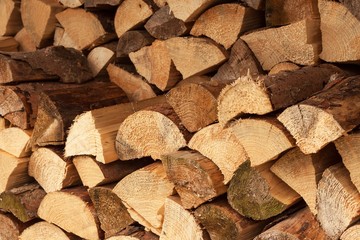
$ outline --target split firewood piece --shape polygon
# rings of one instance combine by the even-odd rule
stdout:
[[[134,171],[147,165],[154,161],[148,158],[140,159],[136,161],[129,162],[123,161],[116,161],[106,164],[101,163],[97,161],[91,156],[87,156],[76,156],[73,158],[73,162],[84,186],[93,187],[101,185],[118,181]]]
[[[257,220],[263,220],[278,215],[301,199],[299,195],[278,177],[269,170],[273,162],[268,162],[262,165],[255,167],[250,167],[250,161],[247,161],[239,167],[230,183],[227,195],[228,200],[231,206],[242,215]]]
[[[126,31],[131,30],[140,26],[154,13],[153,7],[148,1],[144,0],[124,0],[119,6],[116,12],[114,22],[116,34],[120,38]]]
[[[340,0],[340,4],[341,3],[348,8],[351,13],[358,19],[360,20],[360,5],[358,1],[354,0]]]
[[[28,174],[28,166],[29,158],[26,157],[22,158],[18,158],[1,150],[0,151],[0,170],[1,174],[0,179],[0,193],[13,188],[22,186],[23,184],[31,182],[33,179]]]
[[[262,118],[254,118],[242,119],[235,122],[230,125],[233,135],[235,135],[238,140],[243,147],[249,158],[252,166],[257,166],[277,158],[280,154],[291,148],[295,146],[295,142],[289,133],[285,128],[276,118],[270,117],[264,117]]]
[[[142,109],[150,108],[153,106],[162,106],[166,101],[165,96],[161,96],[137,102],[133,102],[122,104],[118,104],[113,106],[92,110],[84,113],[76,117],[73,124],[70,129],[67,137],[65,149],[65,157],[83,155],[88,155],[95,156],[96,161],[106,164],[115,161],[119,159],[114,144],[120,124],[131,114]]]
[[[159,240],[159,236],[147,230],[144,230],[144,228],[142,225],[138,225],[134,224],[134,225],[127,226],[126,228],[121,231],[116,235],[106,239],[107,240]]]
[[[320,181],[319,180],[317,195],[317,212],[318,210],[317,218],[329,239],[338,239],[345,230],[352,224],[360,219],[359,213],[360,209],[360,195],[356,188],[351,182],[349,173],[342,163],[335,164],[337,165],[332,166],[325,170]]]
[[[252,52],[243,40],[239,39],[234,43],[231,49],[229,60],[220,67],[217,72],[212,78],[212,80],[223,83],[227,84],[231,83],[240,77],[250,74],[253,76],[257,76],[263,73],[262,67],[260,65],[258,61]]]
[[[278,73],[282,71],[292,71],[300,69],[301,68],[297,65],[291,62],[282,62],[273,66],[269,72],[268,75],[273,75]]]
[[[153,44],[151,43],[155,40],[147,31],[141,30],[131,30],[126,32],[121,36],[119,38],[117,47],[116,56],[119,59],[126,59],[129,53],[137,51],[143,47],[147,46]]]
[[[256,10],[265,10],[265,5],[266,1],[264,0],[245,0],[241,1],[243,2],[248,6]]]
[[[321,19],[322,47],[322,51],[319,58],[329,62],[360,62],[360,47],[355,43],[360,35],[360,20],[355,17],[345,6],[339,3],[325,0],[319,0],[319,8]],[[349,43],[345,45],[341,43]]]
[[[36,45],[32,39],[29,35],[26,29],[27,28],[23,28],[19,31],[18,31],[14,37],[14,39],[17,41],[18,45],[19,43],[18,50],[22,52],[27,52],[36,51]]]
[[[0,223],[1,221],[0,228],[0,239],[5,239],[3,240],[12,239],[19,239],[19,235],[23,232],[23,230],[27,228],[29,224],[27,223],[23,223],[16,218],[11,214],[0,212]]]
[[[68,159],[62,158],[63,152],[63,147],[54,148],[44,148],[42,147],[33,152],[30,158],[28,169],[29,175],[35,178],[35,179],[42,187],[47,193],[60,190],[67,187],[77,185],[81,183],[79,175],[76,170],[74,164]]]
[[[234,133],[232,128],[224,128],[219,124],[213,124],[206,127],[194,134],[188,144],[189,148],[199,151],[203,155],[211,160],[217,165],[224,177],[224,183],[227,184],[232,178],[235,172],[240,165],[248,159],[247,153]]]
[[[164,223],[160,237],[161,240],[190,240],[194,239],[201,240],[208,240],[210,239],[206,232],[202,229],[200,225],[192,213],[184,208],[181,201],[179,197],[175,196],[173,196],[166,198],[165,203]]]
[[[332,65],[325,64],[323,65],[306,67],[290,72],[281,72],[275,75],[267,76],[253,77],[249,75],[241,77],[232,84],[224,88],[218,98],[218,118],[220,123],[224,125],[233,118],[242,116],[246,114],[252,114],[263,115],[273,111],[287,107],[297,103],[313,95],[317,92],[323,89],[326,84],[331,78],[331,76],[342,72],[340,69]]]
[[[233,209],[231,207],[225,198],[221,198],[212,202],[203,204],[194,211],[195,218],[196,218],[210,235],[211,239],[216,240],[232,240],[230,239],[245,240],[252,239],[256,236],[261,233],[268,221],[255,221],[240,215],[240,214]]]
[[[106,70],[107,70],[109,76],[111,81],[117,85],[124,91],[131,102],[139,101],[156,97],[155,93],[149,84],[140,76],[132,73],[124,69],[113,64],[109,64]]]
[[[170,56],[174,63],[176,68],[182,75],[184,79],[194,75],[201,75],[215,70],[217,66],[224,62],[227,58],[227,54],[224,49],[220,46],[216,44],[211,40],[206,38],[184,37],[176,37],[165,40]]]
[[[317,215],[316,204],[316,197],[317,185],[324,170],[340,161],[340,157],[335,148],[334,145],[329,145],[315,154],[310,154],[306,155],[297,148],[290,150],[278,159],[270,169],[274,173],[282,180],[299,194],[300,194],[307,204],[314,215]]]
[[[158,235],[160,234],[164,216],[164,206],[166,198],[174,194],[174,184],[168,180],[164,167],[161,162],[155,162],[128,175],[124,178],[115,186],[113,190],[120,198],[128,209],[132,218],[151,230],[153,232]]]
[[[359,75],[341,80],[337,83],[335,79],[335,84],[322,91],[310,98],[298,104],[288,108],[280,114],[278,118],[289,131],[296,140],[296,143],[304,154],[315,153],[330,142],[335,140],[353,129],[360,124],[360,80]]]
[[[186,24],[181,20],[176,18],[168,5],[166,5],[154,13],[144,26],[147,31],[154,37],[158,39],[163,39],[163,40],[171,38],[180,36],[184,34],[188,31],[188,25],[190,24]]]
[[[90,188],[89,190],[89,194],[96,211],[98,217],[100,222],[100,227],[105,233],[105,237],[108,238],[115,235],[123,229],[129,225],[135,222],[131,217],[126,208],[119,197],[112,190],[115,185],[105,185],[105,186]]]
[[[53,224],[49,223],[45,221],[40,221],[28,227],[23,231],[19,237],[19,240],[35,240],[33,239],[42,240],[56,239],[59,240],[79,240],[80,238],[74,235],[69,233],[65,233],[62,229]]]
[[[79,8],[73,9],[70,8],[60,13],[56,14],[56,17],[64,29],[67,37],[71,39],[73,44],[74,45],[65,47],[72,47],[78,50],[90,49],[97,46],[110,41],[116,38],[116,34],[114,33],[113,18],[112,14],[99,12],[97,13],[88,12],[83,9]]]
[[[84,4],[85,0],[59,0],[59,2],[63,5],[68,8],[76,8],[80,7]]]
[[[78,86],[73,88],[53,90],[45,91],[40,94],[40,103],[39,103],[37,119],[34,128],[30,143],[32,147],[38,146],[57,145],[61,145],[65,144],[66,132],[77,115],[89,110],[113,105],[120,103],[128,102],[128,99],[123,91],[113,83],[107,82],[96,82],[90,85]]]
[[[173,182],[175,186],[175,188],[181,199],[182,205],[185,209],[195,208],[203,203],[212,199],[226,192],[227,188],[223,182],[224,178],[218,167],[209,159],[194,151],[178,151],[170,154],[163,155],[161,159],[167,174],[169,180]]]
[[[358,223],[350,227],[345,231],[343,233],[340,238],[340,240],[351,240],[358,239],[360,236],[360,224]]]
[[[207,10],[196,20],[194,25],[191,30],[190,34],[194,36],[199,36],[203,35],[208,37],[212,39],[223,46],[228,49],[234,44],[240,35],[247,31],[261,27],[264,23],[263,18],[263,13],[236,3],[230,3],[226,4],[220,4]]]
[[[93,75],[93,77],[95,77],[106,72],[105,70],[109,63],[114,60],[115,56],[115,53],[111,50],[105,47],[100,46],[93,49],[91,51],[88,55],[87,58],[88,63],[90,68]]]
[[[360,142],[360,132],[358,131],[353,133],[346,136],[344,136],[338,139],[334,142],[336,146],[336,148],[339,152],[342,158],[343,163],[350,173],[350,176],[351,180],[358,190],[359,192],[360,190],[360,176],[358,173],[359,166],[360,160],[360,154],[359,150]]]
[[[88,193],[85,187],[77,187],[60,191],[48,193],[41,202],[38,210],[38,214],[41,219],[54,224],[66,231],[74,234],[82,238],[93,240],[101,239],[102,238],[97,216],[95,210]]]
[[[15,0],[4,0],[0,2],[0,37],[3,36],[12,36],[16,34],[22,27],[22,22],[21,18],[20,7],[21,1]]]
[[[254,240],[282,239],[287,239],[298,240],[305,239],[320,240],[327,239],[325,233],[320,226],[313,214],[308,207],[306,207],[294,213],[290,216],[265,231],[255,238]]]
[[[22,222],[27,222],[33,219],[38,217],[37,212],[40,203],[46,194],[46,192],[41,188],[39,184],[34,183],[32,184],[26,184],[22,186],[6,191],[0,194],[0,207],[2,211],[10,212]]]
[[[52,41],[57,21],[56,20],[55,15],[59,13],[64,10],[64,6],[63,6],[56,0],[49,0],[45,1],[41,0],[22,0],[21,3],[21,15],[22,21],[27,32],[34,42],[37,47],[40,48],[50,45]]]
[[[6,129],[6,128],[10,127],[10,125],[8,121],[4,118],[0,116],[0,130]]]
[[[153,1],[156,5],[157,6],[160,8],[165,6],[167,4],[167,0],[153,0]]]
[[[167,0],[168,5],[169,5],[171,10],[176,18],[183,20],[185,22],[189,22],[194,21],[207,9],[219,2],[218,0],[185,0],[180,2],[176,0]]]
[[[69,48],[65,48],[61,46],[46,48],[33,52],[6,53],[2,52],[0,56],[0,69],[1,83],[8,83],[30,81],[40,81],[58,79],[62,82],[67,83],[82,83],[88,81],[92,78],[91,70],[89,69],[87,61],[84,55],[79,51]]]
[[[18,47],[19,43],[12,37],[1,37],[0,35],[0,51],[11,52],[16,52],[18,51]]]
[[[27,157],[31,155],[31,148],[29,144],[30,138],[32,131],[30,130],[22,130],[21,128],[15,127],[11,127],[0,130],[0,149],[15,156],[20,158],[23,157]]]
[[[85,0],[84,4],[84,8],[87,10],[110,10],[119,5],[124,0]]]
[[[310,43],[307,39],[314,35],[318,36],[316,31],[321,31],[312,26],[316,25],[316,21],[312,19],[306,19],[295,23],[293,23],[283,27],[260,30],[250,33],[241,37],[241,39],[245,41],[258,59],[264,70],[269,70],[278,63],[286,61],[290,61],[300,65],[314,65],[318,60],[318,45],[320,41],[320,38],[314,38]],[[310,28],[313,31],[309,31]]]

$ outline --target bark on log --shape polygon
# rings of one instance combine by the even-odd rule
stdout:
[[[18,31],[14,37],[14,39],[17,41],[18,45],[19,43],[18,50],[22,52],[27,52],[36,51],[36,45],[32,39],[29,35],[26,29],[27,28],[22,28],[22,29]]]
[[[149,231],[144,230],[144,227],[140,225],[130,225],[115,236],[106,239],[109,240],[159,240],[159,237],[151,232]]]
[[[0,228],[0,239],[18,239],[19,236],[22,232],[28,225],[28,223],[25,224],[20,221],[10,214],[7,214],[0,212],[0,223],[1,221]]]
[[[18,47],[19,43],[12,37],[1,37],[0,35],[0,51],[11,52],[16,52],[18,51]]]
[[[72,234],[64,232],[62,229],[53,224],[49,223],[45,221],[41,221],[41,222],[36,223],[28,227],[23,231],[19,237],[19,240],[47,240],[51,239],[64,240],[80,240],[80,238]]]
[[[23,26],[21,18],[20,8],[20,4],[21,2],[17,0],[5,0],[0,2],[0,36],[12,36],[16,34],[22,27]]]
[[[0,149],[4,151],[13,155],[13,156],[21,158],[22,157],[27,157],[31,155],[31,148],[29,144],[30,138],[32,131],[28,130],[23,130],[19,128],[15,127],[11,127],[0,130]]]
[[[352,14],[359,20],[360,20],[360,5],[358,1],[354,0],[340,0],[340,4],[341,3],[346,7],[347,7]]]
[[[151,43],[155,40],[147,31],[141,30],[131,30],[126,32],[121,36],[119,37],[116,54],[116,57],[121,60],[126,59],[129,53],[137,51],[143,47],[147,46],[153,44]]]
[[[87,10],[99,11],[100,10],[112,10],[113,8],[118,6],[124,0],[85,0],[84,4],[84,8]]]
[[[175,17],[184,21],[185,22],[189,22],[194,21],[207,9],[219,2],[218,0],[198,0],[194,1],[192,0],[185,0],[180,2],[176,0],[167,0],[167,2],[171,10],[174,14]]]

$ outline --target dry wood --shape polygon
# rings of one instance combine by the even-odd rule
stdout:
[[[120,233],[115,236],[105,239],[107,240],[159,240],[159,236],[156,235],[149,231],[145,230],[144,231],[144,227],[140,225],[131,225],[127,227],[124,230],[120,231]]]
[[[21,3],[21,15],[22,21],[29,35],[37,47],[42,47],[50,45],[55,31],[56,20],[55,15],[64,10],[64,7],[56,0],[22,0]]]
[[[289,62],[282,62],[273,66],[269,72],[268,75],[273,75],[278,73],[282,71],[292,71],[300,69],[301,68],[297,65],[293,63]]]
[[[248,6],[256,10],[265,10],[265,6],[266,0],[244,0],[241,2],[243,2]]]
[[[273,162],[268,162],[262,165],[255,167],[250,167],[250,161],[247,161],[239,167],[230,183],[227,195],[228,200],[231,206],[242,215],[257,220],[263,220],[279,214],[300,200],[300,196],[280,179],[269,170]]]
[[[286,153],[277,160],[270,170],[275,174],[299,194],[300,194],[307,204],[311,212],[315,215],[317,214],[316,205],[316,197],[317,185],[324,170],[330,166],[336,164],[341,159],[334,146],[335,145],[329,145],[315,154],[310,154],[306,155],[297,148],[291,150]]]
[[[201,204],[214,198],[226,192],[227,188],[223,182],[224,178],[218,167],[209,159],[194,151],[178,151],[170,154],[164,155],[161,158],[163,164],[167,175],[170,181],[174,182],[175,188],[181,199],[182,206],[186,209],[195,208]]]
[[[345,133],[350,131],[360,124],[360,108],[359,104],[360,96],[360,83],[358,75],[338,81],[334,80],[331,86],[310,98],[298,104],[288,108],[280,114],[278,118],[285,126],[296,140],[296,143],[304,154],[315,153],[330,142],[335,140]]]
[[[84,8],[88,10],[92,10],[96,11],[103,10],[110,10],[119,5],[123,0],[85,0],[84,4]]]
[[[354,0],[340,0],[341,3],[348,8],[351,13],[358,19],[360,20],[360,5],[358,1]]]
[[[324,88],[326,84],[331,78],[331,76],[342,72],[340,69],[332,65],[325,64],[323,65],[306,67],[290,72],[281,72],[277,74],[268,76],[261,76],[256,78],[249,75],[241,77],[232,84],[224,88],[218,98],[218,118],[220,123],[224,125],[233,118],[242,116],[248,114],[254,114],[263,115],[270,112],[290,106],[308,98]]]
[[[62,240],[79,240],[80,238],[74,235],[67,233],[66,233],[60,228],[53,224],[49,223],[45,221],[41,221],[39,222],[34,224],[28,227],[23,231],[19,237],[19,240],[47,240],[51,239]]]
[[[0,2],[0,37],[3,36],[12,36],[16,34],[22,27],[22,23],[20,9],[20,5],[21,1],[15,0],[4,0]]]
[[[208,8],[214,5],[218,2],[220,1],[216,0],[184,0],[180,2],[176,0],[167,0],[168,5],[169,5],[171,10],[174,14],[175,17],[184,21],[185,22],[189,22],[194,21]]]
[[[10,127],[2,130],[0,130],[0,149],[17,157],[21,158],[22,157],[27,157],[31,155],[31,149],[29,143],[30,138],[32,131],[28,130],[23,130],[17,127]]]
[[[212,39],[223,46],[228,49],[234,44],[240,35],[247,31],[261,27],[263,24],[263,14],[259,11],[255,11],[254,9],[245,7],[242,5],[234,3],[230,3],[226,4],[220,4],[216,6],[211,8],[205,12],[196,20],[194,25],[191,30],[190,34],[195,36],[199,36],[203,35],[208,37]]]
[[[360,236],[360,224],[358,223],[350,227],[345,231],[343,233],[340,238],[340,240],[349,240],[358,239]]]
[[[221,46],[219,46],[209,39],[205,38],[186,37],[175,37],[165,41],[171,58],[173,61],[177,70],[181,73],[184,79],[194,75],[201,75],[210,72],[227,59],[227,54]]]
[[[136,161],[130,162],[120,161],[116,161],[106,164],[101,163],[95,160],[94,157],[88,156],[74,156],[73,162],[84,186],[93,187],[101,185],[118,181],[125,177],[127,175],[140,168],[153,162],[153,160],[149,159],[139,159]]]
[[[123,59],[127,57],[129,53],[137,51],[143,47],[146,46],[151,45],[151,44],[154,40],[154,39],[147,31],[141,30],[131,30],[126,32],[121,36],[119,37],[116,54],[116,58]]]
[[[59,2],[63,5],[68,8],[76,8],[80,7],[84,4],[85,0],[59,0]]]
[[[244,148],[241,144],[239,140],[235,135],[232,128],[224,128],[219,124],[213,124],[207,127],[206,127],[194,134],[188,144],[189,148],[199,151],[203,155],[210,159],[217,165],[224,177],[224,183],[226,184],[230,181],[238,167],[244,162],[249,159],[246,152]]]
[[[332,166],[325,170],[321,179],[318,184],[317,199],[317,212],[318,210],[317,218],[329,239],[338,239],[345,230],[352,224],[359,220],[360,202],[360,195],[356,188],[351,182],[349,173],[341,163],[335,164],[337,165]]]
[[[0,239],[5,239],[3,240],[12,239],[18,239],[18,238],[22,231],[26,228],[28,224],[23,223],[17,219],[11,214],[7,214],[2,212],[0,212],[0,223],[1,221],[0,228]]]
[[[35,178],[35,179],[47,193],[57,191],[70,186],[78,185],[81,183],[79,175],[76,170],[74,165],[70,159],[66,159],[62,157],[63,153],[63,148],[61,147],[56,148],[39,148],[31,155],[29,163],[28,170],[29,175]]]
[[[38,210],[38,214],[40,218],[48,222],[56,225],[68,232],[73,233],[79,237],[91,240],[96,240],[101,238],[102,236],[99,226],[98,220],[92,203],[91,202],[89,195],[85,187],[79,187],[75,188],[70,188],[66,190],[48,193],[44,198],[41,203]]]
[[[18,51],[18,47],[19,43],[12,37],[0,37],[0,51],[10,52],[14,52]]]
[[[93,75],[93,77],[95,77],[106,72],[105,70],[109,63],[113,61],[115,57],[115,53],[111,50],[105,47],[100,46],[93,49],[91,51],[88,55],[87,58],[88,63],[90,68]]]
[[[36,51],[36,45],[32,39],[29,35],[26,29],[27,28],[23,28],[19,31],[18,31],[14,38],[17,42],[19,44],[18,49],[20,51],[28,52],[32,51]]]

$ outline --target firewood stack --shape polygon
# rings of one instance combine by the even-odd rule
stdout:
[[[0,239],[138,239],[142,240],[305,239],[360,239],[360,127],[360,3],[356,0],[246,0],[238,1],[192,0],[1,0],[0,6]]]

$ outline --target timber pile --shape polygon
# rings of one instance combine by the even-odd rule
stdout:
[[[246,0],[238,1],[192,0],[1,0],[0,6],[0,239],[139,239],[144,240],[261,239],[360,239],[360,70],[360,5],[357,0]]]

